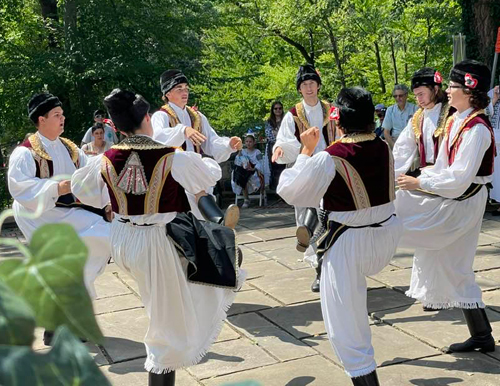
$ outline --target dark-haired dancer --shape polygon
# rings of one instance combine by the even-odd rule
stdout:
[[[397,193],[396,205],[397,215],[403,220],[404,230],[401,245],[415,248],[411,283],[407,295],[421,301],[425,307],[434,309],[461,308],[463,312],[472,337],[463,343],[451,344],[449,351],[454,352],[479,350],[484,351],[493,351],[495,347],[480,288],[475,281],[473,266],[487,195],[485,184],[492,180],[495,145],[492,129],[483,109],[488,106],[487,92],[490,80],[490,70],[483,64],[469,59],[454,66],[450,74],[450,82],[447,91],[450,105],[458,111],[449,119],[436,163],[433,167],[424,169],[419,177],[400,176],[397,181],[400,189]]]
[[[320,128],[320,136],[314,154],[323,150],[336,139],[334,127],[328,118],[330,104],[326,101],[322,101],[317,97],[322,84],[320,76],[312,64],[306,64],[299,67],[296,77],[296,87],[303,99],[285,114],[276,138],[276,142],[273,148],[272,162],[276,162],[280,164],[292,164],[296,161],[303,146],[300,135],[309,128]],[[316,268],[316,277],[311,286],[312,292],[319,292],[320,288],[321,265],[318,261],[314,249],[310,244],[310,240],[318,223],[318,216],[315,208],[308,208],[295,205],[295,215],[297,226],[297,250],[304,253],[304,259]]]
[[[65,116],[60,100],[54,95],[47,93],[33,95],[28,105],[28,114],[37,129],[36,133],[30,136],[14,150],[10,157],[8,176],[9,191],[14,199],[13,208],[16,222],[27,240],[30,240],[36,229],[45,224],[54,223],[68,223],[72,225],[89,249],[89,257],[86,263],[84,274],[85,283],[91,297],[95,298],[94,282],[97,276],[102,273],[110,257],[109,234],[110,225],[101,216],[85,210],[75,202],[70,185],[70,180],[57,180],[53,177],[70,176],[78,169],[86,165],[89,159],[73,142],[60,136],[64,131]],[[109,197],[99,195],[99,208],[104,208],[109,202]],[[36,218],[28,218],[26,214],[31,214],[38,210],[42,213]]]
[[[135,279],[150,322],[145,341],[147,356],[145,367],[149,372],[149,386],[169,386],[175,384],[175,370],[199,362],[217,337],[226,317],[226,312],[235,297],[234,289],[241,284],[241,274],[233,263],[228,273],[234,281],[231,285],[210,286],[193,283],[193,274],[188,281],[186,272],[191,272],[192,261],[188,255],[179,256],[169,233],[168,238],[166,231],[178,218],[177,213],[190,210],[186,191],[199,197],[221,177],[221,170],[216,162],[193,152],[187,152],[168,147],[152,139],[153,131],[149,114],[149,103],[140,96],[127,91],[116,89],[103,100],[116,127],[128,137],[119,144],[114,146],[103,155],[96,156],[72,178],[72,186],[75,193],[82,202],[92,205],[102,188],[107,187],[115,215],[111,227],[111,243],[114,259],[118,266]],[[218,234],[229,233],[234,243],[234,231],[221,227]],[[199,269],[198,276],[207,275],[206,269]],[[205,252],[196,249],[194,257]],[[218,247],[224,249],[224,239]],[[199,249],[203,249],[202,244],[195,244]],[[217,269],[227,268],[219,265]],[[188,230],[186,237],[191,235]]]
[[[449,106],[447,97],[442,88],[442,76],[437,70],[426,67],[414,72],[411,82],[411,88],[420,107],[410,120],[407,126],[399,136],[394,146],[393,151],[396,177],[407,173],[416,176],[420,174],[421,169],[434,164],[437,158],[439,148],[445,133],[445,125],[449,116],[454,113],[455,109]]]
[[[342,89],[337,99],[332,116],[343,136],[326,149],[312,156],[321,134],[317,128],[308,129],[301,136],[303,148],[294,166],[282,173],[277,192],[289,203],[303,207],[309,206],[316,207],[322,202],[323,208],[330,211],[327,232],[318,242],[318,254],[323,256],[320,294],[323,317],[330,342],[354,385],[377,386],[378,382],[367,309],[367,286],[365,277],[380,272],[389,262],[395,252],[401,232],[401,223],[394,215],[394,178],[392,154],[388,145],[374,134],[374,108],[370,94],[362,88]]]
[[[171,69],[164,72],[160,78],[162,97],[165,103],[152,117],[152,124],[154,132],[153,138],[157,141],[171,147],[181,147],[185,150],[213,157],[217,163],[227,161],[232,153],[242,149],[242,142],[240,137],[220,137],[211,126],[204,114],[187,105],[190,91],[188,78],[179,70]],[[234,227],[239,218],[239,212],[235,205],[231,205],[226,213],[227,226]],[[193,214],[199,219],[204,219],[192,194],[188,193],[188,197]],[[211,194],[214,188],[210,188],[207,192]]]
[[[82,206],[77,204],[72,194],[69,179],[61,180],[62,175],[69,178],[78,168],[85,166],[88,161],[86,155],[73,142],[60,136],[64,131],[65,116],[60,100],[52,94],[43,93],[32,96],[28,106],[29,117],[37,128],[37,132],[29,136],[10,156],[8,178],[9,191],[14,199],[13,208],[16,222],[25,237],[29,241],[36,229],[45,224],[56,223],[67,223],[73,226],[89,250],[89,255],[84,268],[84,281],[90,296],[95,299],[94,281],[104,270],[111,255],[109,240],[110,226],[101,216],[86,210]],[[110,214],[109,198],[106,194],[99,197],[99,208],[107,207]],[[45,330],[43,340],[46,345],[51,345],[53,332]],[[35,218],[27,217],[39,211],[39,217]]]

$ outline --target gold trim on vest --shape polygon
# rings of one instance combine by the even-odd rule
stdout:
[[[354,167],[350,163],[344,159],[336,156],[331,156],[335,164],[336,171],[344,180],[348,188],[351,193],[353,200],[355,204],[356,210],[363,209],[371,207],[369,196],[361,177]]]

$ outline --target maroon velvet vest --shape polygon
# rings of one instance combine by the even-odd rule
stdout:
[[[137,215],[174,212],[186,212],[190,210],[190,206],[184,190],[180,184],[173,179],[171,171],[175,148],[164,146],[147,137],[139,136],[128,138],[104,153],[101,166],[101,172],[109,192],[112,208],[115,213],[126,215]]]
[[[434,152],[434,159],[430,164],[426,160],[426,153],[423,132],[423,126],[424,120],[423,111],[419,114],[420,109],[412,118],[412,120],[419,119],[413,126],[416,137],[418,134],[418,149],[420,161],[420,168],[424,168],[427,166],[434,165],[436,161],[441,143],[445,135],[445,127],[447,119],[457,110],[447,104],[442,106],[436,129],[432,137]]]
[[[295,136],[299,142],[301,142],[300,135],[306,130],[310,127],[304,112],[302,102],[300,102],[290,109],[289,112],[293,115],[295,124]],[[328,117],[330,106],[326,101],[320,101],[323,109],[324,123],[322,130],[323,137],[327,146],[332,143],[335,139],[335,130],[333,122]]]
[[[29,138],[19,145],[20,146],[28,148],[32,154],[36,165],[36,178],[49,178],[53,177],[54,173],[53,161],[44,149],[40,139],[37,134],[32,134]],[[78,148],[74,143],[67,139],[60,137],[61,141],[66,148],[77,170],[79,167],[79,155]]]
[[[361,134],[353,137],[345,137],[337,141],[326,149],[335,162],[336,174],[323,198],[324,209],[337,212],[358,210],[381,205],[389,203],[395,199],[394,168],[391,150],[385,142],[378,137],[373,138],[374,134]]]
[[[465,120],[455,137],[452,140],[449,136],[453,124],[453,120],[449,121],[447,133],[447,145],[451,139],[452,144],[449,150],[449,165],[453,164],[455,157],[462,142],[464,133],[468,131],[478,124],[482,124],[487,127],[491,135],[491,143],[484,155],[479,169],[476,176],[488,176],[493,174],[494,164],[494,159],[496,155],[496,150],[494,134],[489,118],[481,111],[475,111],[468,116]]]

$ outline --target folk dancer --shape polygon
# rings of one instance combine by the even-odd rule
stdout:
[[[448,118],[455,112],[454,108],[449,106],[447,96],[442,89],[442,76],[437,70],[426,67],[414,72],[411,82],[411,88],[420,107],[409,121],[406,127],[396,141],[393,150],[396,177],[402,174],[409,174],[417,177],[423,168],[435,164],[439,148],[445,133],[445,125]]]
[[[401,222],[394,216],[395,210],[393,202],[395,195],[393,163],[391,150],[387,144],[374,133],[374,107],[370,93],[361,88],[341,89],[331,115],[343,135],[325,150],[314,154],[320,135],[319,128],[308,129],[301,136],[303,148],[294,166],[283,171],[277,191],[288,203],[302,207],[318,207],[321,201],[323,208],[329,211],[327,231],[318,242],[318,256],[323,255],[320,298],[323,317],[330,342],[354,385],[373,386],[379,385],[377,376],[368,317],[366,276],[377,274],[387,265],[394,254],[401,234]]]
[[[471,60],[465,60],[455,65],[450,74],[450,82],[447,91],[449,102],[457,111],[448,121],[445,134],[436,163],[432,168],[425,168],[418,178],[401,175],[397,180],[400,189],[397,193],[396,210],[404,225],[404,232],[400,242],[402,246],[415,248],[410,289],[405,294],[422,302],[425,307],[435,309],[462,308],[471,336],[466,342],[453,344],[448,347],[448,352],[464,352],[478,349],[484,352],[494,351],[495,345],[482,297],[481,289],[475,281],[473,266],[487,195],[486,184],[492,180],[495,151],[494,135],[489,121],[484,112],[489,100],[487,93],[490,80],[490,71],[484,64]]]
[[[242,149],[242,142],[240,137],[219,137],[206,118],[202,113],[187,105],[190,91],[188,78],[180,71],[173,68],[164,72],[160,78],[161,90],[165,104],[152,116],[152,124],[154,132],[153,139],[170,147],[182,147],[184,150],[213,157],[218,164],[228,160],[231,154]],[[187,192],[192,211],[199,220],[204,219],[199,207],[205,208],[203,203],[214,198],[210,195],[197,205],[194,195]],[[239,218],[239,211],[236,205],[231,205],[226,212],[225,219],[227,226],[234,228]],[[211,195],[214,188],[210,188],[207,192]]]
[[[110,226],[102,216],[87,210],[76,200],[72,193],[69,179],[57,180],[53,177],[71,176],[80,168],[84,167],[88,161],[87,156],[73,142],[60,136],[64,131],[65,116],[60,100],[54,95],[47,93],[33,95],[28,105],[28,115],[38,130],[16,148],[10,157],[8,173],[8,183],[9,191],[14,200],[13,207],[16,222],[25,237],[29,241],[36,229],[45,224],[54,223],[67,223],[72,225],[89,250],[89,255],[84,270],[84,281],[90,296],[95,299],[96,294],[94,286],[95,279],[103,272],[111,254],[109,239]],[[99,194],[100,204],[97,208],[104,208],[109,202],[109,196],[105,193]],[[50,346],[53,333],[45,330],[44,343]],[[41,214],[36,218],[30,218],[25,215],[39,210]],[[110,215],[110,205],[106,210]]]
[[[235,233],[231,229],[215,224],[214,232],[207,236],[208,225],[202,227],[192,214],[181,214],[190,210],[186,191],[199,197],[221,177],[221,169],[215,161],[193,152],[179,150],[154,141],[148,102],[141,96],[125,90],[116,89],[104,99],[104,103],[117,128],[127,137],[104,154],[93,157],[87,166],[76,172],[72,180],[75,193],[82,201],[90,205],[99,205],[99,191],[107,187],[115,216],[111,225],[111,246],[116,264],[135,279],[150,322],[145,341],[147,355],[145,367],[149,374],[149,386],[171,386],[175,384],[175,370],[198,363],[203,357],[220,332],[228,310],[243,279],[242,273],[235,264]],[[204,232],[204,239],[193,238],[193,230]],[[210,245],[210,239],[217,239]]]
[[[319,141],[315,150],[315,154],[325,149],[329,144],[335,140],[335,130],[333,124],[329,119],[330,104],[326,101],[322,101],[317,97],[321,86],[321,77],[311,63],[299,67],[296,77],[296,87],[303,99],[285,114],[280,127],[273,150],[272,162],[276,162],[280,164],[292,164],[296,161],[303,146],[300,135],[311,127],[321,129]],[[297,226],[297,251],[305,252],[304,260],[309,262],[316,270],[317,275],[311,286],[312,292],[319,292],[319,287],[321,272],[321,266],[318,262],[313,246],[310,246],[310,240],[318,224],[318,215],[315,208],[310,208],[295,206],[295,214]]]

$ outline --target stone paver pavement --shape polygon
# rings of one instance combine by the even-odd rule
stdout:
[[[294,228],[294,214],[291,208],[276,207],[244,209],[238,230],[238,239],[244,253],[244,267],[248,272],[248,279],[239,293],[218,339],[201,363],[177,372],[177,386],[219,386],[246,380],[255,380],[263,386],[351,385],[327,338],[322,318],[318,294],[311,293],[309,289],[315,272],[301,261],[301,256],[295,249]],[[428,386],[456,384],[486,386],[500,385],[500,347],[492,354],[473,353],[465,355],[446,355],[439,349],[447,344],[467,338],[468,332],[460,310],[423,312],[421,304],[403,295],[409,285],[412,262],[412,250],[400,249],[385,269],[378,274],[368,278],[368,308],[380,382],[385,386],[416,385]],[[115,386],[147,385],[147,375],[143,368],[145,352],[142,342],[147,326],[147,317],[137,292],[136,283],[111,263],[96,283],[98,297],[94,304],[96,316],[106,338],[102,346],[87,344],[89,351],[97,364]],[[500,338],[500,220],[486,213],[474,267],[496,338]],[[25,241],[15,228],[2,230],[2,235]],[[37,329],[37,338],[33,348],[42,352],[48,351],[41,342],[42,329]],[[16,257],[16,251],[9,247],[0,247],[0,257]]]

